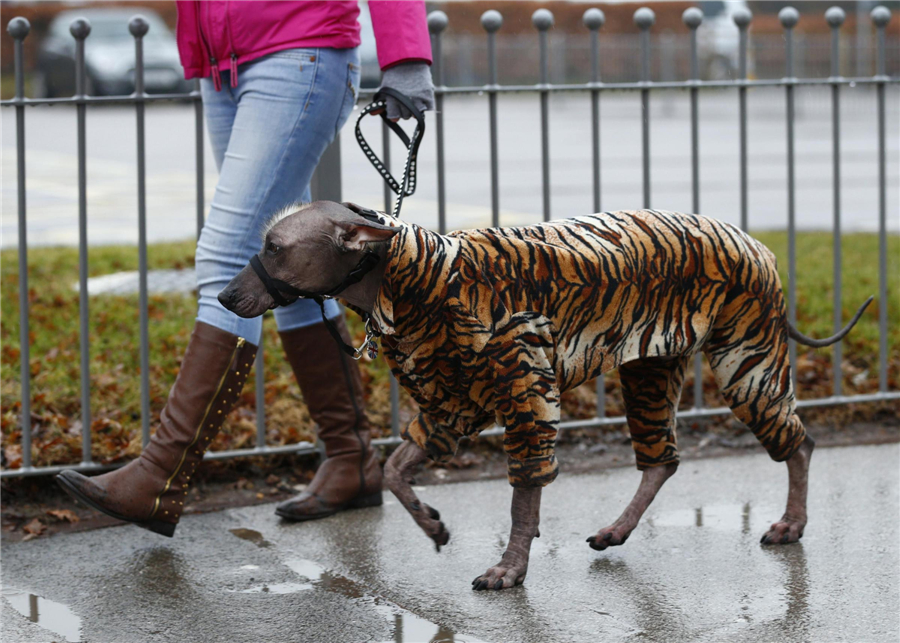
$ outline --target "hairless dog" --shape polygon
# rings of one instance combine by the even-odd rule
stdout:
[[[773,460],[787,462],[789,481],[787,509],[762,537],[763,545],[797,543],[805,530],[808,470],[814,444],[797,416],[788,355],[788,338],[815,348],[841,340],[858,320],[871,297],[842,331],[823,341],[806,337],[788,322],[774,254],[734,226],[706,217],[658,211],[611,212],[517,228],[471,230],[442,235],[351,204],[317,202],[285,209],[266,226],[262,252],[218,296],[222,304],[242,317],[257,316],[290,296],[334,294],[363,316],[379,335],[391,371],[419,405],[419,413],[402,433],[404,441],[386,463],[384,480],[439,551],[450,536],[437,510],[420,501],[411,487],[412,472],[427,458],[441,462],[453,457],[459,440],[496,423],[504,427],[509,480],[513,488],[511,537],[501,560],[473,581],[474,590],[497,590],[521,584],[526,576],[532,539],[539,536],[541,491],[559,472],[554,449],[561,393],[613,369],[619,369],[629,429],[642,478],[635,496],[618,520],[586,539],[595,551],[624,544],[663,485],[679,466],[674,420],[686,369],[700,350],[706,354],[720,390],[734,413],[756,436]]]

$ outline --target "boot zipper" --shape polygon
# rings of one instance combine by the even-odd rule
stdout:
[[[239,349],[245,345],[246,341],[243,337],[238,337],[230,359],[223,375],[220,380],[214,395],[207,407],[203,417],[198,427],[193,439],[183,452],[180,460],[174,471],[167,481],[163,489],[156,498],[150,518],[154,517],[160,506],[162,496],[168,491],[174,479],[180,471],[184,463],[187,453],[197,442],[214,403],[218,397],[225,382],[228,376],[232,365]]]

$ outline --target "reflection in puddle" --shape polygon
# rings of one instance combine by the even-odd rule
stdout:
[[[656,527],[699,527],[730,531],[738,530],[748,534],[751,530],[751,507],[749,503],[741,505],[717,505],[687,509],[668,511],[653,516],[650,520]],[[757,507],[756,511],[758,515],[761,510]]]
[[[329,571],[314,561],[298,558],[292,558],[285,561],[285,565],[306,582],[282,583],[254,586],[239,593],[249,593],[288,594],[316,589],[320,589],[340,594],[355,601],[369,605],[393,627],[393,639],[384,643],[486,643],[478,639],[459,634],[418,616],[383,599],[366,593],[365,589],[357,582]],[[263,547],[272,547],[271,543],[265,540],[259,532],[248,529],[231,529],[231,533],[238,537]],[[258,569],[253,565],[244,565],[242,569]]]
[[[272,546],[270,542],[265,539],[259,531],[242,528],[237,528],[229,530],[232,534],[239,538],[253,543],[262,548],[267,548]]]
[[[28,592],[12,588],[3,588],[2,595],[14,609],[33,622],[64,637],[67,641],[76,642],[81,641],[81,619],[67,606]]]

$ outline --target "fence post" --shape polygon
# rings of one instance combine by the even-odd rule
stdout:
[[[502,16],[498,11],[488,10],[481,15],[481,25],[487,33],[488,41],[488,62],[489,78],[487,87],[489,106],[489,119],[491,170],[491,200],[492,212],[491,225],[499,228],[499,181],[497,117],[497,67],[495,34],[502,26]]]
[[[338,134],[322,155],[310,181],[310,189],[313,200],[327,200],[337,202],[342,202],[341,154],[340,147],[340,135]]]
[[[438,231],[443,235],[446,231],[446,202],[444,156],[444,140],[443,117],[444,96],[439,90],[435,97],[435,116],[436,138],[437,168],[438,216]],[[442,91],[444,82],[442,63],[441,34],[447,26],[448,22],[447,15],[441,11],[434,11],[428,14],[427,21],[429,31],[432,37],[433,61],[433,80],[437,89]]]
[[[204,181],[205,177],[204,120],[204,110],[200,88],[200,82],[198,78],[195,82],[195,89],[190,93],[194,100],[195,122],[195,170],[196,192],[196,236],[199,241],[205,218],[205,190]]]
[[[31,467],[31,418],[29,304],[28,279],[26,202],[25,179],[26,174],[25,149],[24,64],[23,42],[30,31],[30,24],[25,18],[15,17],[8,24],[7,31],[14,40],[16,118],[17,162],[18,233],[19,305],[20,309],[19,322],[21,398],[21,426],[22,468],[27,469]]]
[[[739,8],[733,16],[733,20],[739,31],[739,66],[738,75],[741,83],[738,90],[739,98],[740,156],[740,212],[741,230],[748,231],[748,177],[747,168],[748,164],[747,145],[747,88],[746,84],[747,76],[748,38],[747,30],[752,19],[752,14],[747,8]]]
[[[879,203],[879,391],[886,392],[888,388],[888,350],[887,327],[888,296],[887,285],[887,244],[886,211],[886,139],[885,116],[885,83],[888,79],[886,74],[885,28],[891,19],[891,13],[885,6],[878,6],[871,11],[871,18],[877,29],[877,42],[876,65],[878,125]]]
[[[841,214],[840,135],[840,95],[839,91],[840,69],[840,28],[845,18],[845,12],[839,7],[835,6],[828,9],[824,15],[831,31],[832,126],[833,161],[833,309],[835,333],[839,332],[842,326],[842,287]],[[838,340],[833,349],[833,396],[840,396],[842,392],[842,342]]]
[[[655,13],[649,8],[644,7],[637,10],[634,14],[634,22],[641,31],[641,81],[642,125],[642,158],[643,180],[643,208],[647,209],[651,208],[650,173],[650,113],[649,98],[650,68],[650,49],[649,30],[655,21]]]
[[[142,444],[145,448],[150,439],[149,376],[149,344],[147,263],[146,203],[145,124],[143,38],[149,30],[149,25],[143,17],[139,15],[131,19],[128,28],[135,41],[135,90],[134,94],[136,115],[137,161],[138,214],[139,295],[140,373],[140,395]]]
[[[691,139],[692,196],[692,209],[694,214],[700,214],[699,161],[699,133],[698,96],[699,66],[697,42],[697,30],[703,19],[702,11],[694,6],[684,11],[682,17],[684,24],[690,29],[690,80],[692,84],[690,89]],[[703,387],[702,354],[698,351],[693,357],[694,377],[693,393],[694,401],[694,408],[699,409],[704,407]]]
[[[785,7],[777,14],[785,31],[786,69],[785,77],[786,99],[787,145],[788,224],[788,321],[796,326],[797,305],[796,298],[796,241],[795,218],[795,170],[794,147],[794,120],[795,116],[794,99],[793,29],[799,20],[799,13],[794,7]],[[797,395],[797,348],[795,340],[789,339],[789,356],[791,367],[792,387]]]
[[[605,24],[605,15],[600,9],[590,8],[583,15],[583,23],[590,32],[591,42],[591,82],[594,86],[591,90],[591,115],[593,211],[598,214],[601,210],[600,135],[599,85],[600,81],[599,56],[599,29]],[[596,379],[595,387],[596,401],[596,416],[602,419],[606,415],[605,392],[605,378],[601,373]]]
[[[537,9],[532,16],[532,23],[539,32],[540,60],[540,87],[541,125],[542,171],[543,221],[549,221],[551,217],[550,188],[549,133],[549,94],[548,49],[547,45],[548,31],[554,24],[553,14],[548,9]]]
[[[85,40],[91,32],[91,25],[86,19],[78,18],[71,23],[70,32],[76,40],[75,71],[76,75],[77,121],[77,144],[79,223],[79,275],[80,349],[82,424],[82,464],[91,464],[90,356],[89,322],[88,267],[86,175],[86,99],[85,92],[86,80],[84,54]]]

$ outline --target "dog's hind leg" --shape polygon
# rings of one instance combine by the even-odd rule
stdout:
[[[786,461],[789,475],[789,489],[787,507],[783,517],[762,536],[762,544],[784,544],[796,542],[802,537],[807,521],[806,502],[809,464],[814,445],[797,415],[791,376],[783,296],[778,282],[773,280],[772,291],[767,298],[750,293],[736,297],[717,321],[705,349],[719,388],[736,417],[749,427],[775,461]],[[762,305],[766,300],[775,302],[769,309]]]
[[[621,516],[612,524],[587,539],[591,548],[600,551],[612,546],[624,544],[666,480],[674,474],[678,465],[678,456],[675,431],[675,415],[689,357],[643,359],[623,364],[619,370],[628,423],[638,467],[643,473],[637,492]]]
[[[437,551],[449,541],[449,534],[440,518],[439,512],[435,509],[420,501],[412,488],[412,476],[414,468],[428,458],[425,451],[413,442],[404,441],[393,453],[385,464],[384,473],[384,480],[392,492],[406,509],[420,527],[435,543]]]

